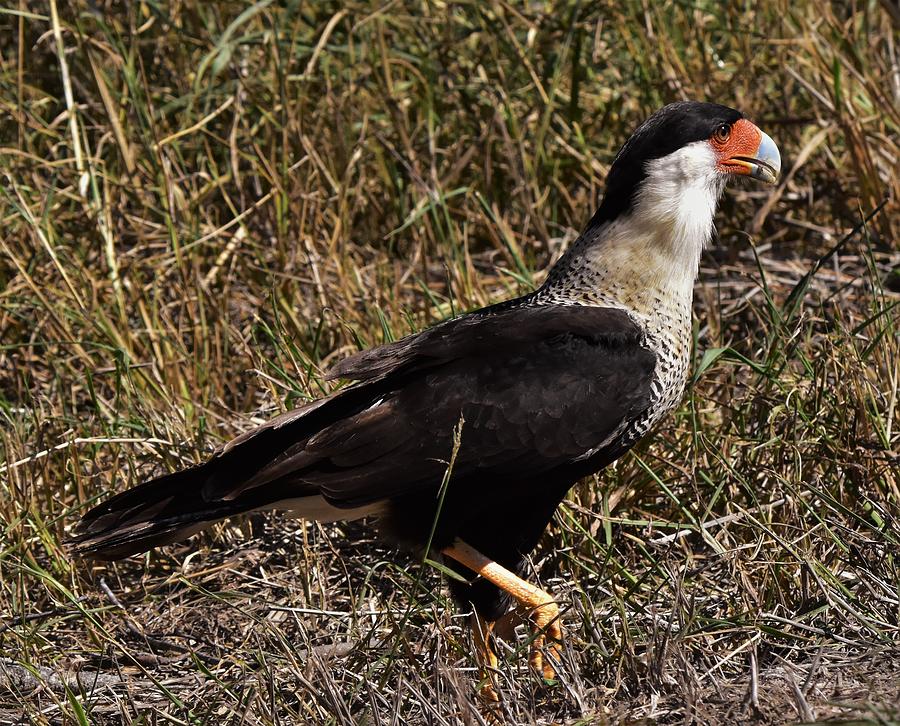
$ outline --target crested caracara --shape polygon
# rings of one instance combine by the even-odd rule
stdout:
[[[466,578],[448,581],[455,598],[477,614],[475,634],[484,665],[494,664],[489,630],[514,601],[531,611],[536,631],[531,662],[548,678],[562,635],[555,598],[520,578],[523,563],[571,485],[618,459],[678,403],[684,389],[690,356],[692,291],[701,253],[711,238],[717,202],[729,177],[746,176],[772,183],[779,176],[780,158],[774,142],[737,110],[712,103],[682,102],[665,106],[640,125],[613,160],[601,204],[583,231],[535,292],[454,318],[407,338],[355,354],[337,365],[327,377],[356,381],[332,395],[277,417],[227,443],[205,463],[149,481],[115,495],[83,515],[71,544],[77,553],[99,559],[117,559],[184,538],[224,518],[261,509],[285,509],[310,520],[331,521],[372,516],[384,537],[403,546],[430,551]]]

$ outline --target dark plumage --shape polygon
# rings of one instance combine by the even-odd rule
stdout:
[[[779,163],[773,142],[735,110],[712,104],[684,103],[666,107],[642,125],[615,159],[601,209],[535,293],[450,320],[406,339],[356,354],[336,366],[328,377],[355,380],[354,384],[322,400],[283,415],[229,443],[204,464],[151,481],[117,495],[85,514],[71,543],[79,554],[111,560],[181,539],[211,523],[242,512],[270,508],[289,509],[311,519],[332,520],[374,515],[384,537],[421,551],[427,545],[467,578],[477,571],[486,579],[450,583],[455,596],[490,622],[507,610],[509,594],[538,612],[537,623],[555,638],[561,637],[553,598],[516,577],[564,494],[576,481],[617,459],[678,401],[686,378],[690,345],[690,302],[700,251],[710,238],[715,205],[727,175],[744,174],[774,180]],[[445,492],[440,492],[459,431],[459,444]]]
[[[605,465],[617,454],[616,439],[585,458],[578,458],[612,435],[621,423],[646,411],[655,356],[640,345],[640,330],[623,311],[601,307],[519,306],[471,314],[397,342],[359,353],[338,365],[328,376],[354,378],[358,383],[308,407],[281,416],[227,446],[208,462],[126,491],[92,510],[83,518],[75,545],[80,552],[101,558],[118,558],[183,538],[200,524],[306,496],[321,495],[330,505],[349,510],[389,499],[379,526],[386,535],[416,548],[428,540],[437,513],[438,491],[454,447],[454,431],[462,417],[461,442],[431,546],[438,551],[459,535],[491,556],[499,554],[482,539],[508,517],[510,499],[540,504],[541,520],[512,538],[503,538],[506,550],[521,539],[520,551],[529,552],[564,493],[580,477]],[[484,602],[485,614],[498,606]],[[499,560],[517,566],[507,555]]]

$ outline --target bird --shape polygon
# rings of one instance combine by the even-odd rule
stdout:
[[[284,510],[311,521],[330,522],[368,517],[385,540],[439,561],[458,576],[446,578],[454,599],[471,614],[477,657],[486,672],[497,666],[493,625],[514,606],[528,614],[533,632],[529,662],[547,680],[555,678],[564,638],[557,598],[522,578],[527,560],[570,487],[620,458],[678,404],[685,388],[691,354],[691,307],[701,254],[714,235],[714,216],[727,179],[744,176],[774,185],[782,163],[775,143],[740,111],[710,102],[682,101],[663,106],[640,124],[612,160],[600,204],[580,235],[551,268],[541,286],[528,294],[463,314],[406,337],[348,356],[327,373],[326,379],[352,381],[331,394],[276,417],[225,444],[203,463],[148,481],[117,494],[83,514],[69,543],[76,555],[111,561],[184,539],[222,519],[258,510]]]

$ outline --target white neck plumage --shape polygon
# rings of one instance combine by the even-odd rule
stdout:
[[[600,296],[590,295],[600,302],[613,301],[649,318],[661,307],[689,308],[702,251],[712,238],[714,214],[726,177],[715,170],[715,159],[707,142],[690,144],[667,156],[651,161],[647,167],[647,175],[641,184],[629,212],[603,225],[593,233],[578,240],[559,262],[548,283],[556,286],[567,278],[579,280],[580,291],[588,295],[587,287],[593,287]]]

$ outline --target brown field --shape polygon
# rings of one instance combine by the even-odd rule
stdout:
[[[175,724],[785,723],[789,722],[900,723],[900,208],[900,12],[896,2],[503,2],[275,3],[19,2],[0,11],[0,723]],[[568,636],[559,682],[548,687],[528,669],[525,629],[510,633],[501,652],[502,708],[490,716],[476,699],[477,669],[465,614],[455,611],[434,568],[377,542],[366,524],[314,525],[267,514],[225,523],[181,545],[108,566],[73,560],[62,544],[81,512],[105,494],[191,463],[257,422],[330,390],[322,371],[356,349],[404,335],[455,313],[530,290],[591,215],[612,156],[640,120],[666,102],[684,98],[714,100],[741,108],[775,139],[783,153],[784,178],[775,189],[736,184],[727,191],[695,291],[695,376],[680,409],[615,467],[573,489],[534,555],[532,578],[560,594]]]

